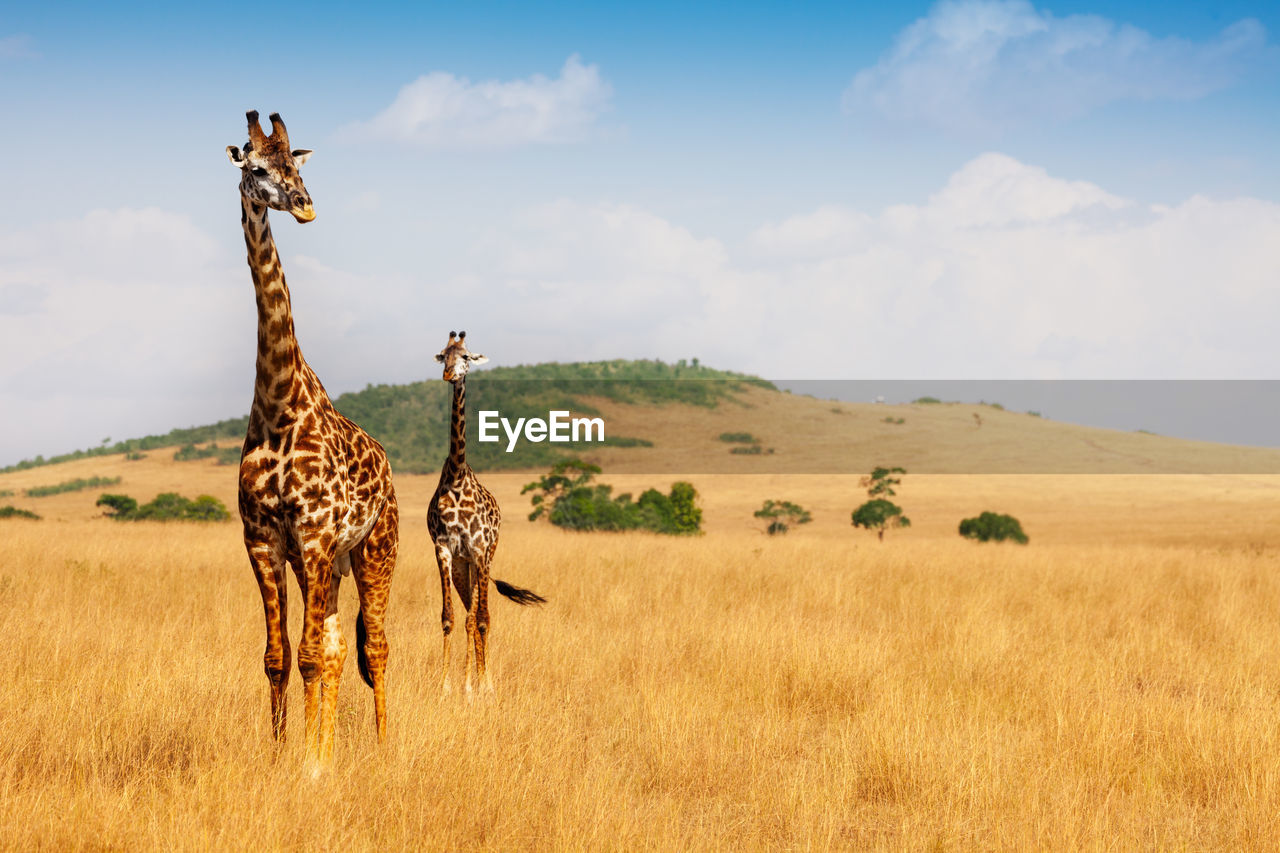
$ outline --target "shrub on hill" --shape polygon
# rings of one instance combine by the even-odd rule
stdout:
[[[1010,515],[984,511],[979,517],[965,519],[960,522],[959,531],[961,536],[982,542],[1011,540],[1019,544],[1028,544],[1029,538],[1024,532],[1018,520]]]
[[[104,445],[86,450],[79,450],[46,458],[42,455],[0,469],[0,473],[26,469],[85,458],[123,453],[128,458],[142,458],[130,455],[141,451],[220,439],[242,439],[247,429],[248,419],[248,415],[198,427],[175,429],[165,434],[148,436]]]
[[[173,492],[161,494],[147,504],[139,505],[135,499],[125,495],[102,494],[96,504],[108,508],[107,516],[116,520],[197,521],[223,521],[231,519],[231,514],[220,500],[208,495],[200,495],[193,501]]]
[[[192,461],[210,458],[215,458],[218,465],[233,465],[239,463],[242,451],[240,446],[232,446],[218,447],[216,442],[211,442],[208,446],[202,448],[193,443],[182,446],[174,455],[174,461]]]
[[[24,518],[28,519],[39,520],[41,517],[37,514],[28,510],[17,508],[11,505],[0,507],[0,519],[7,518]]]
[[[614,531],[638,529],[673,535],[700,532],[701,510],[696,504],[697,492],[690,483],[674,482],[668,495],[649,488],[634,503],[629,493],[613,496],[611,485],[591,482],[601,471],[600,467],[575,458],[561,461],[539,480],[525,485],[521,494],[532,492],[531,502],[535,509],[529,515],[530,522],[546,516],[552,524],[569,529]]]
[[[722,442],[744,444],[755,444],[759,443],[759,439],[754,436],[749,432],[724,432],[719,435],[718,440]]]
[[[52,485],[33,487],[25,490],[26,497],[41,497],[117,484],[121,481],[121,477],[105,477],[95,476],[90,478],[79,478]]]

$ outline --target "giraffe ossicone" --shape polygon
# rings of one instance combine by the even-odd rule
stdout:
[[[283,742],[286,731],[286,692],[291,666],[287,619],[287,568],[292,567],[304,600],[303,628],[298,647],[298,667],[304,682],[306,757],[318,768],[332,761],[337,698],[347,647],[336,608],[342,576],[353,574],[360,603],[356,627],[359,671],[373,690],[378,741],[385,742],[387,725],[385,675],[388,652],[384,621],[398,548],[398,509],[387,455],[379,443],[335,409],[319,378],[303,358],[294,330],[290,296],[268,220],[268,210],[284,211],[303,223],[316,219],[312,201],[298,171],[312,152],[291,147],[283,120],[273,112],[270,135],[264,134],[255,111],[247,112],[249,141],[243,147],[227,146],[227,156],[240,170],[241,216],[256,301],[258,328],[254,394],[239,472],[239,505],[248,555],[260,588],[266,620],[267,639],[264,666],[270,687],[272,737]]]

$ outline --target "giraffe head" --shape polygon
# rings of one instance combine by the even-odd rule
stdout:
[[[444,365],[443,380],[457,384],[463,382],[471,364],[485,364],[489,360],[484,355],[471,353],[467,349],[464,342],[466,331],[455,334],[451,330],[447,346],[434,358]]]
[[[268,137],[261,129],[257,111],[249,111],[247,115],[249,139],[243,150],[233,145],[226,148],[230,161],[242,170],[241,193],[245,199],[293,215],[298,222],[309,222],[315,218],[312,202],[299,173],[299,168],[312,154],[312,150],[302,149],[291,150],[285,125],[277,112],[269,116],[273,131]]]

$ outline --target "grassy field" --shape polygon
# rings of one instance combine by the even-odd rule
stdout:
[[[523,474],[487,475],[507,514],[495,575],[548,596],[540,611],[495,601],[491,656],[496,693],[488,702],[438,696],[439,586],[423,520],[434,477],[397,477],[404,531],[389,620],[390,744],[376,748],[371,695],[348,660],[333,771],[314,781],[302,771],[301,677],[291,679],[290,741],[278,752],[269,739],[261,605],[236,524],[118,524],[98,517],[89,491],[24,500],[21,489],[71,477],[122,476],[109,490],[149,501],[159,491],[214,494],[234,506],[233,469],[154,454],[139,462],[112,456],[0,476],[7,503],[38,509],[45,521],[0,520],[0,656],[11,676],[0,698],[0,848],[837,849],[1277,849],[1280,832],[1280,476],[908,476],[899,496],[915,526],[888,534],[883,545],[847,521],[860,496],[855,477],[764,474],[691,477],[705,504],[707,535],[692,539],[568,533],[524,521]],[[959,518],[989,509],[1018,515],[1032,540],[1027,548],[970,544],[954,533]],[[765,538],[750,513],[768,496],[796,501],[813,510],[815,521],[782,538]],[[670,476],[605,472],[617,491],[669,486]],[[354,589],[345,588],[341,610],[353,642]]]

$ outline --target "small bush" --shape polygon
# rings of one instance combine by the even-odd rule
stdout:
[[[11,490],[0,490],[0,497],[12,497],[15,493]]]
[[[736,455],[759,455],[763,453],[763,448],[758,444],[753,444],[744,446],[737,446],[730,448],[729,453]]]
[[[884,423],[895,425],[900,425],[905,423],[905,418],[900,417],[896,418],[890,417],[885,417],[883,420]]]
[[[87,479],[81,478],[47,486],[40,486],[27,489],[25,493],[27,497],[42,497],[62,493],[78,491],[85,489],[117,484],[121,481],[120,477],[111,478],[95,476]]]
[[[977,517],[965,519],[960,522],[959,529],[960,536],[982,542],[1011,540],[1020,544],[1026,544],[1030,541],[1017,519],[1009,515],[986,511]]]
[[[932,396],[923,396],[911,401],[915,404],[941,404],[942,402],[940,399]]]
[[[28,510],[16,508],[10,504],[0,508],[0,519],[7,518],[23,518],[36,520],[40,520],[41,517],[37,514]]]
[[[749,432],[724,432],[719,435],[719,440],[727,443],[750,444],[758,443],[759,439],[755,437]]]
[[[237,446],[219,447],[212,441],[207,447],[199,447],[193,443],[182,446],[174,455],[174,461],[192,461],[210,458],[215,458],[218,465],[231,465],[240,462],[241,448]]]
[[[143,453],[140,451],[130,451],[126,453],[124,458],[129,461],[138,461],[146,458],[147,454]]]
[[[654,447],[653,442],[647,439],[637,437],[623,436],[611,436],[606,438],[603,444],[607,447],[618,447],[622,448],[639,447]]]

